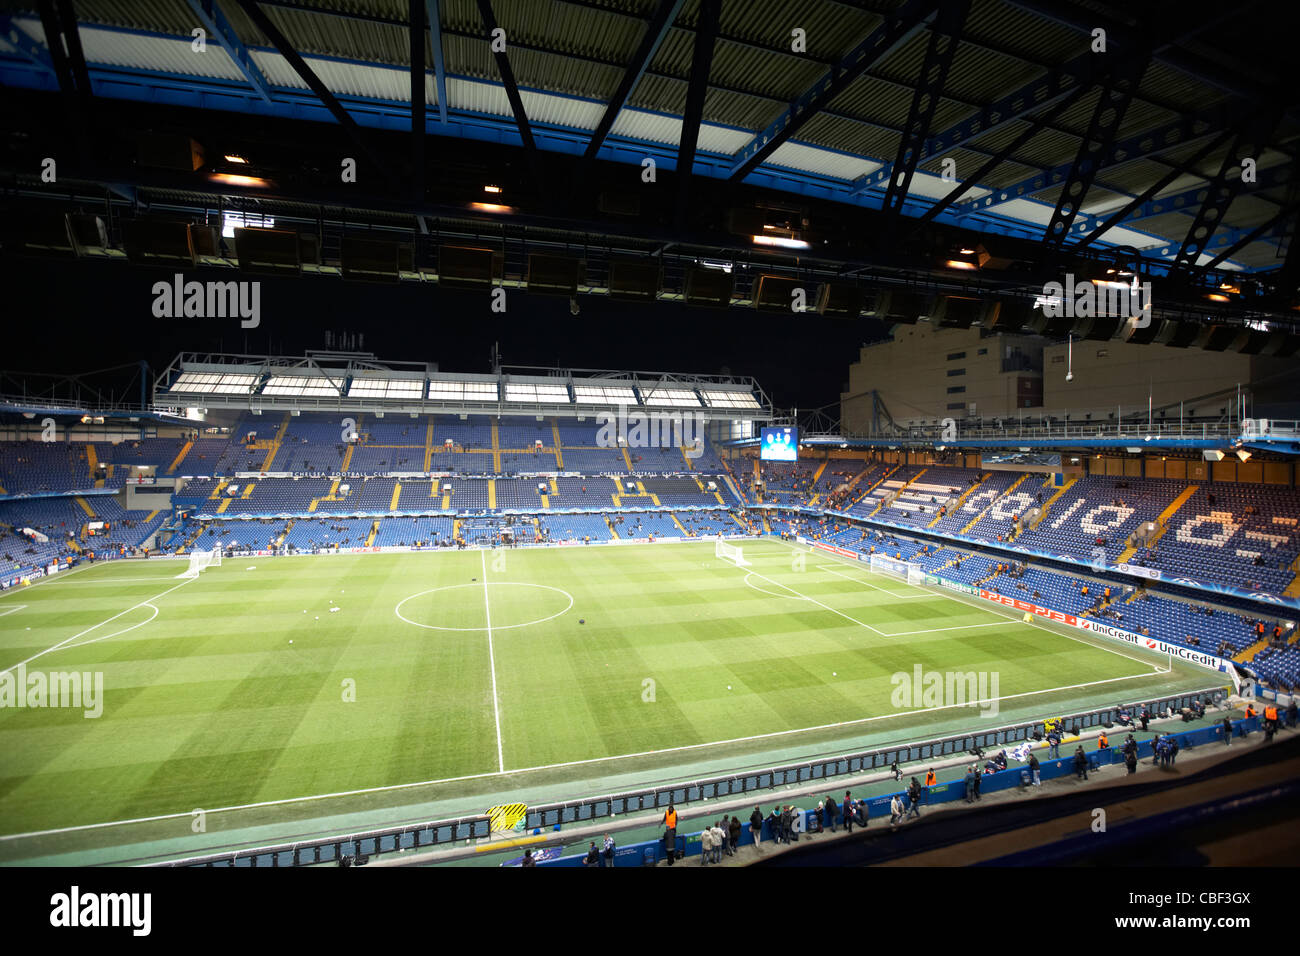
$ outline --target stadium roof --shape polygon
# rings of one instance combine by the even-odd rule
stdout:
[[[411,363],[385,363],[366,353],[317,352],[298,357],[182,353],[153,382],[153,410],[177,415],[186,407],[239,410],[354,411],[401,414],[448,413],[577,417],[625,407],[632,413],[697,414],[701,419],[767,421],[773,416],[772,404],[754,379],[736,375],[696,376],[657,372],[625,372],[505,367],[493,374],[446,373],[434,370],[414,371]]]
[[[0,82],[13,89],[57,91],[89,113],[107,102],[147,104],[156,117],[168,106],[236,112],[248,121],[250,156],[227,154],[214,134],[205,171],[220,169],[218,184],[106,168],[80,173],[128,204],[147,198],[153,209],[257,209],[292,220],[316,220],[334,154],[311,156],[315,188],[300,187],[301,167],[265,188],[230,178],[278,155],[275,120],[339,122],[370,183],[385,181],[401,194],[411,167],[420,191],[426,147],[422,141],[392,151],[376,131],[412,131],[466,141],[466,169],[444,148],[438,172],[489,186],[509,176],[504,195],[474,195],[474,217],[510,221],[556,211],[511,201],[560,169],[591,185],[589,159],[638,166],[651,156],[661,168],[758,188],[791,204],[749,231],[776,228],[775,239],[806,244],[824,222],[802,223],[801,202],[881,211],[865,231],[892,236],[896,215],[987,235],[1050,240],[1049,246],[1094,254],[1114,247],[1156,263],[1268,272],[1282,267],[1297,215],[1295,65],[1264,4],[1162,3],[1139,6],[1101,0],[960,0],[948,3],[847,0],[433,0],[412,4],[390,0],[75,0],[76,29],[21,5],[0,16]],[[370,196],[368,224],[428,233],[432,220],[385,212],[375,193]],[[495,167],[475,163],[470,143],[514,150]],[[51,31],[76,38],[66,57],[47,40]],[[1243,182],[1241,157],[1253,159],[1255,182]],[[691,201],[689,183],[676,189],[678,210]],[[605,194],[605,210],[625,206],[619,195]],[[203,30],[205,52],[195,52],[195,30]],[[1105,52],[1095,50],[1098,29],[1105,31]],[[37,185],[30,169],[17,181]],[[858,252],[867,265],[880,253]]]

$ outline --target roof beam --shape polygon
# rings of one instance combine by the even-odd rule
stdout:
[[[530,155],[535,157],[537,149],[532,131],[515,77],[504,48],[492,51],[521,137]],[[492,9],[491,0],[477,0],[477,5],[490,41],[493,32],[499,28]]]
[[[0,14],[0,38],[15,48],[18,54],[31,64],[47,72],[57,75],[49,50],[15,24],[13,16],[8,14]]]
[[[983,165],[927,210],[919,218],[920,222],[931,221],[963,195],[978,184],[1015,151],[1048,126],[1053,119],[1072,105],[1082,96],[1086,88],[1080,85],[1071,90],[1063,99],[1058,100],[1042,114],[1033,118],[1025,128],[1015,138],[989,157]]]
[[[1176,45],[1182,39],[1160,46],[1153,55],[1155,60],[1231,95],[1258,103],[1275,99],[1278,92],[1253,83],[1241,74],[1225,69],[1193,55]],[[1106,29],[1108,35],[1128,29],[1125,25],[1094,11],[1070,5],[1062,0],[1008,0],[1012,5],[1052,21],[1087,34],[1098,28]],[[1203,5],[1199,10],[1174,10],[1170,13],[1177,16],[1177,21],[1196,25],[1186,36],[1194,35],[1227,18],[1238,18],[1244,15],[1239,6],[1216,4],[1211,7]]]
[[[888,57],[897,49],[919,33],[935,15],[934,4],[920,0],[909,0],[902,8],[886,17],[883,23],[873,31],[810,89],[806,91],[764,130],[754,136],[736,155],[729,178],[733,181],[741,180],[765,161],[786,141],[870,68]]]
[[[282,33],[260,8],[256,0],[237,0],[239,5],[280,54],[339,123],[378,173],[391,185],[395,185],[397,181],[380,158],[368,144],[357,123],[293,47]]]
[[[237,68],[264,102],[270,103],[271,98],[271,86],[252,58],[249,48],[243,43],[215,0],[187,0],[188,6],[198,19],[210,37],[223,48]]]
[[[1187,232],[1176,258],[1175,269],[1188,270],[1195,267],[1202,250],[1217,228],[1242,187],[1240,156],[1258,157],[1273,134],[1280,115],[1280,110],[1266,108],[1247,120],[1224,156],[1218,171],[1206,185],[1205,198]]]
[[[907,117],[899,142],[898,152],[891,170],[882,208],[886,215],[895,218],[900,214],[923,150],[938,103],[942,96],[970,6],[970,0],[950,0],[942,6],[932,27]]]
[[[1215,268],[1225,260],[1230,258],[1249,244],[1272,233],[1285,221],[1296,216],[1300,208],[1300,200],[1296,200],[1281,208],[1268,220],[1248,232],[1238,231],[1232,235],[1241,235],[1235,241],[1203,266],[1196,267],[1203,272],[1207,272]],[[1291,243],[1294,248],[1296,238],[1292,236]],[[1216,245],[1212,239],[1208,245]]]
[[[677,201],[675,214],[679,226],[684,223],[690,188],[690,182],[702,117],[720,15],[721,0],[700,0],[698,22],[693,46],[690,82],[688,89],[679,144],[676,172],[678,183]]]
[[[583,158],[589,161],[596,155],[628,98],[642,78],[685,3],[685,0],[661,0],[653,18],[646,25],[642,39],[590,140]]]
[[[1190,212],[1203,202],[1208,183],[1202,183],[1196,186],[1158,198],[1149,198],[1131,208],[1123,223],[1137,222],[1145,219],[1176,212]],[[1294,167],[1286,162],[1257,172],[1257,181],[1251,185],[1257,192],[1289,184],[1294,176]],[[1229,134],[1225,132],[1217,142],[1223,142]],[[1276,203],[1266,197],[1258,196],[1264,202]]]
[[[1098,168],[1139,159],[1149,159],[1157,154],[1186,145],[1203,137],[1217,134],[1230,126],[1231,109],[1224,104],[1202,113],[1181,116],[1156,128],[1134,135],[1113,144],[1098,159]],[[964,216],[974,212],[986,212],[992,207],[1046,190],[1063,182],[1074,165],[1073,159],[1013,184],[994,189],[992,195],[960,205],[957,214]]]
[[[1149,48],[1135,54],[1125,56],[1110,75],[1095,105],[1088,129],[1080,143],[1076,157],[1064,181],[1054,210],[1044,234],[1044,241],[1051,246],[1061,246],[1094,180],[1101,160],[1108,152],[1149,63]]]
[[[412,192],[419,199],[423,198],[425,190],[425,139],[427,135],[426,113],[425,16],[423,0],[409,0],[409,27],[411,110],[412,164]]]
[[[1183,173],[1177,168],[1170,170],[1121,208],[1102,221],[1080,212],[1070,227],[1091,227],[1091,231],[1080,240],[1069,247],[1073,250],[1080,250],[1088,246],[1105,232],[1124,221],[1131,211],[1146,202],[1157,193],[1165,188]],[[1214,139],[1207,142],[1189,162],[1193,163],[1199,162],[1222,146],[1232,134],[1224,132]]]
[[[448,108],[446,90],[446,69],[442,38],[441,13],[441,0],[425,0],[426,14],[431,49],[434,63],[437,106],[439,111],[439,122],[445,125],[448,121]]]

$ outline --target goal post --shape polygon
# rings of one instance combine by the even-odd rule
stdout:
[[[205,568],[222,565],[222,553],[219,547],[208,551],[192,551],[189,556],[189,564],[186,570],[176,577],[180,578],[196,578]]]
[[[889,557],[885,555],[873,554],[870,558],[870,567],[873,572],[884,574],[906,581],[910,585],[919,587],[925,584],[926,578],[924,569],[916,564]]]
[[[729,561],[740,567],[752,566],[750,561],[744,559],[742,546],[729,543],[718,537],[715,541],[715,557]]]

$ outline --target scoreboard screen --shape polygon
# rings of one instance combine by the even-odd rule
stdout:
[[[798,428],[783,426],[781,427],[764,427],[761,431],[760,460],[794,462],[798,460]]]

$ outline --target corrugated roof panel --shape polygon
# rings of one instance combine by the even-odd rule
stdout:
[[[650,68],[657,72],[683,77],[689,76],[694,40],[694,34],[688,30],[674,29],[669,31],[660,44],[655,55],[651,60]]]
[[[798,140],[809,144],[839,149],[868,158],[878,159],[896,152],[899,134],[878,126],[835,115],[828,115],[824,113],[815,117],[802,127],[798,134]]]
[[[866,78],[858,80],[831,101],[829,108],[835,112],[863,118],[900,130],[906,121],[910,107],[912,91],[897,84],[873,78]]]
[[[1013,54],[1023,54],[1026,60],[1041,63],[1059,63],[1087,51],[1090,37],[1068,27],[1037,16],[1011,3],[978,0],[973,4],[963,29],[963,36],[970,42],[987,42]]]
[[[684,111],[685,101],[688,85],[687,81],[662,77],[644,76],[628,98],[628,105],[652,111],[680,114]]]
[[[798,143],[786,142],[775,150],[768,162],[773,165],[802,170],[849,181],[878,169],[881,164],[858,157],[836,153]]]
[[[487,79],[499,82],[496,66],[489,45],[478,40],[443,35],[443,43],[445,66],[448,74]]]
[[[679,118],[662,116],[631,109],[624,109],[620,113],[612,129],[613,135],[652,142],[658,142],[675,146],[679,144],[682,122]],[[698,145],[699,150],[731,156],[752,138],[752,133],[741,130],[725,129],[705,122],[700,129]]]
[[[202,76],[243,82],[244,77],[224,49],[210,42],[202,54],[193,50],[191,38],[177,39],[153,36],[142,36],[111,29],[101,29],[81,24],[78,31],[87,63],[134,69],[146,69],[191,76]],[[25,19],[16,22],[29,34],[45,42],[39,20]]]
[[[955,53],[945,89],[945,94],[972,104],[984,104],[992,102],[1043,75],[1045,71],[1042,67],[1008,55],[980,48],[972,44],[962,42]],[[936,130],[947,128],[942,125],[935,125]],[[913,82],[919,77],[919,71]]]
[[[840,3],[812,0],[748,0],[740,4],[723,4],[720,19],[720,33],[767,46],[790,49],[793,39],[792,31],[797,28],[803,29],[809,56],[818,59],[836,62],[871,31],[882,19],[879,15]]]
[[[185,0],[76,0],[75,11],[80,24],[95,23],[176,35],[188,35],[193,28],[201,26]],[[28,9],[36,7],[35,1],[19,5]]]
[[[404,25],[391,24],[339,17],[320,12],[267,5],[262,8],[267,17],[278,27],[295,50],[303,54],[315,54],[387,64],[410,66],[408,27]],[[269,42],[260,37],[254,45],[269,46]],[[250,23],[250,34],[261,35]]]
[[[795,100],[827,73],[827,67],[798,55],[773,53],[719,39],[715,45],[709,80],[724,86],[739,87],[786,102]]]
[[[784,107],[780,104],[764,98],[752,97],[720,90],[710,90],[706,96],[702,114],[704,120],[751,129],[763,129],[780,114]]]
[[[924,172],[917,172],[913,177],[908,190],[909,196],[918,196],[933,199],[941,199],[955,188],[955,183],[945,181],[939,176]],[[974,187],[963,195],[962,199],[978,199],[988,195],[989,190],[978,187]]]
[[[584,129],[594,129],[605,109],[604,104],[522,90],[521,97],[530,122]],[[491,115],[513,117],[513,112],[504,88],[496,84],[449,78],[447,84],[449,105],[453,108]]]
[[[408,69],[347,63],[308,56],[304,58],[310,68],[331,92],[343,96],[401,101],[410,101],[410,81]],[[272,85],[296,89],[307,89],[306,85],[281,54],[253,50],[252,58]],[[433,79],[426,75],[426,93],[432,102]]]
[[[494,5],[494,13],[500,27],[506,31],[508,53],[512,44],[524,44],[546,48],[562,55],[575,54],[624,63],[631,59],[644,33],[644,23],[639,19],[584,6],[578,6],[560,2],[519,2]]]

